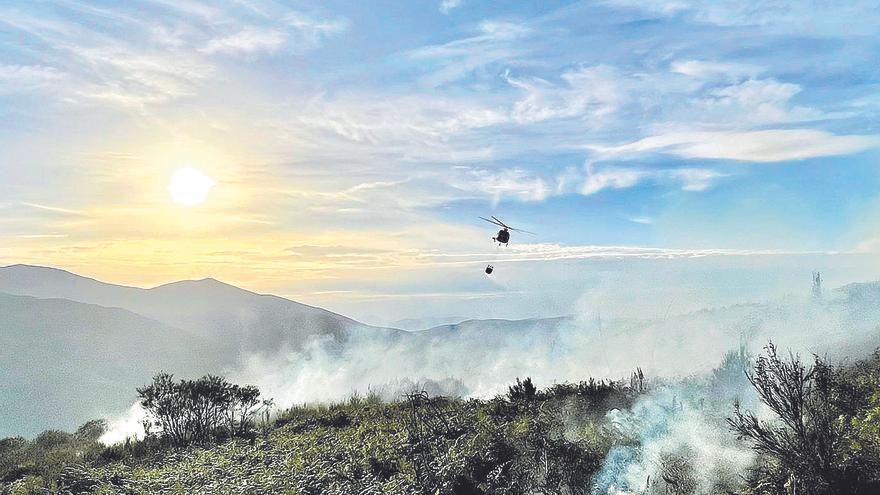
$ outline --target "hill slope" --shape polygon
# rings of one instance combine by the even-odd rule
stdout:
[[[108,308],[60,299],[39,299],[0,293],[0,375],[3,385],[0,389],[0,437],[12,435],[30,435],[49,428],[73,428],[87,420],[124,410],[132,403],[134,389],[148,381],[155,372],[162,370],[187,375],[219,370],[219,364],[210,359],[209,344],[202,338],[122,309]]]

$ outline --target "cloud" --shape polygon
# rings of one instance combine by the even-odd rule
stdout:
[[[458,99],[430,95],[408,96],[388,96],[354,93],[329,99],[322,94],[299,105],[300,113],[295,119],[294,132],[302,130],[304,125],[316,130],[327,131],[350,142],[385,146],[381,149],[374,146],[364,152],[374,152],[378,150],[393,150],[396,145],[424,156],[425,145],[442,146],[457,136],[475,130],[506,122],[507,116],[504,112],[486,105]]]
[[[425,84],[435,87],[456,81],[469,75],[478,69],[511,60],[528,52],[529,48],[521,42],[533,34],[534,30],[526,24],[503,21],[483,21],[478,26],[475,35],[441,44],[429,45],[405,52],[408,58],[416,60],[430,60],[437,66],[421,79]]]
[[[247,27],[234,34],[211,40],[201,51],[208,54],[218,53],[231,54],[251,54],[259,52],[273,53],[283,46],[288,40],[287,34],[275,29],[267,29],[252,27]]]
[[[149,106],[196,94],[218,69],[209,55],[253,56],[276,53],[284,49],[297,53],[317,48],[328,38],[345,30],[348,24],[343,18],[321,19],[277,6],[267,6],[268,11],[231,5],[220,9],[189,2],[162,2],[148,8],[146,12],[133,12],[120,5],[111,9],[76,5],[77,17],[35,15],[26,11],[12,10],[0,12],[0,23],[40,41],[41,49],[26,55],[36,58],[26,66],[0,66],[0,94],[8,86],[20,91],[24,89],[52,89],[52,83],[63,77],[65,84],[52,95],[67,103],[104,103],[143,110]],[[112,35],[118,29],[125,29],[125,37]]]
[[[493,205],[497,205],[503,199],[531,202],[541,202],[551,197],[575,193],[591,195],[607,189],[625,189],[649,182],[662,185],[672,185],[684,191],[698,192],[710,188],[720,179],[728,175],[711,169],[693,168],[652,169],[633,167],[611,166],[597,167],[589,163],[583,171],[568,167],[560,172],[542,174],[523,168],[515,167],[494,169],[460,166],[442,179],[454,187],[475,195],[491,198]]]
[[[53,71],[64,74],[66,84],[59,90],[55,90],[53,96],[67,102],[79,103],[86,101],[101,100],[126,106],[141,107],[150,103],[162,102],[194,93],[197,83],[204,81],[212,72],[212,67],[186,52],[155,48],[138,43],[135,35],[129,39],[109,36],[100,25],[109,15],[95,13],[95,25],[61,19],[42,18],[15,11],[2,12],[2,22],[15,30],[38,39],[44,47],[39,53],[38,62],[42,65],[51,66],[52,70],[43,69],[39,71],[43,79],[54,77]],[[109,16],[127,26],[134,34],[142,27],[126,16]],[[31,79],[36,74],[31,70]]]
[[[268,24],[259,26],[253,25],[244,26],[236,32],[211,39],[200,51],[208,54],[221,53],[233,55],[253,55],[259,53],[273,54],[286,46],[296,52],[302,52],[320,47],[326,39],[345,31],[349,23],[343,19],[323,19],[315,18],[300,12],[291,11],[281,16],[280,21],[272,20]],[[264,17],[269,14],[262,13]]]
[[[5,94],[34,91],[46,88],[55,85],[64,78],[64,74],[55,68],[41,65],[0,65],[0,94]]]
[[[701,79],[712,79],[716,78],[735,79],[745,76],[753,77],[762,72],[763,69],[757,66],[749,64],[728,62],[721,62],[697,60],[678,60],[670,63],[670,71]]]
[[[285,23],[294,28],[298,35],[298,39],[303,42],[308,46],[314,48],[320,46],[325,39],[343,32],[348,29],[349,23],[346,19],[341,18],[329,19],[318,19],[299,12],[290,12],[283,19]]]
[[[649,171],[630,168],[610,167],[599,171],[589,170],[585,181],[581,189],[581,193],[585,195],[591,195],[608,188],[613,189],[623,189],[632,187],[641,182],[651,175]]]
[[[541,78],[516,78],[507,73],[505,78],[509,84],[526,92],[526,97],[514,103],[511,114],[512,120],[518,123],[534,123],[550,120],[586,116],[600,118],[614,112],[626,100],[625,87],[626,83],[615,68],[609,66],[601,65],[592,67],[585,67],[564,72],[560,77],[564,83],[561,87]]]
[[[864,135],[836,135],[825,131],[809,129],[773,129],[767,130],[735,132],[678,132],[653,136],[620,146],[612,147],[590,146],[604,157],[617,156],[632,156],[658,152],[693,159],[716,159],[757,162],[777,162],[857,153],[880,145],[880,137]]]
[[[788,254],[804,254],[777,250],[721,249],[678,249],[631,246],[571,246],[549,243],[537,243],[527,244],[519,243],[509,246],[511,259],[521,261],[602,258],[630,258],[653,259],[699,258],[710,256],[758,256]]]
[[[739,126],[751,124],[758,125],[803,122],[819,120],[827,117],[821,112],[811,108],[788,105],[789,100],[801,91],[801,87],[796,84],[780,82],[773,79],[749,79],[739,83],[711,90],[708,95],[693,103],[694,121],[734,122]]]
[[[868,253],[873,254],[880,253],[880,237],[874,237],[870,238],[864,239],[857,243],[854,249],[854,252],[859,253]]]
[[[762,249],[723,249],[719,248],[683,249],[634,246],[566,245],[554,243],[527,243],[519,242],[510,245],[501,252],[418,252],[418,258],[423,266],[441,266],[483,264],[490,261],[500,263],[531,262],[540,261],[544,262],[570,260],[613,259],[673,260],[678,259],[690,259],[712,257],[734,257],[813,254],[804,252]],[[526,228],[538,228],[529,226],[518,226]]]
[[[861,0],[849,2],[837,2],[790,0],[769,0],[757,4],[733,0],[606,0],[607,4],[636,9],[666,17],[685,16],[693,21],[727,27],[738,26],[756,26],[767,31],[777,33],[797,33],[801,35],[846,36],[873,34],[880,20],[875,1]]]
[[[690,168],[679,168],[660,172],[661,177],[666,176],[681,183],[681,189],[684,191],[703,191],[709,188],[719,179],[728,175],[710,169]]]
[[[28,202],[18,203],[24,206],[42,211],[64,215],[75,216],[89,216],[89,213],[84,211],[60,207]]]
[[[448,14],[452,10],[460,6],[463,0],[441,0],[439,7],[440,12],[444,14]]]
[[[591,164],[587,166],[587,174],[579,193],[586,195],[591,195],[607,189],[627,189],[645,182],[664,183],[671,182],[676,184],[684,191],[703,191],[711,187],[717,180],[727,175],[711,169],[691,168],[663,169],[651,169],[620,167],[618,166],[604,167],[598,170]]]
[[[509,198],[527,202],[541,202],[551,195],[560,191],[554,191],[553,184],[536,173],[520,168],[508,168],[497,170],[459,167],[460,174],[456,174],[448,180],[453,186],[481,196],[485,195],[491,197],[495,206],[504,198]]]

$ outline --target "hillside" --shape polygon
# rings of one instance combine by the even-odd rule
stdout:
[[[290,408],[269,424],[256,427],[263,431],[252,440],[235,440],[214,445],[172,449],[141,442],[107,449],[72,439],[58,450],[84,452],[87,462],[27,471],[33,475],[51,473],[53,487],[78,493],[177,493],[200,494],[229,493],[277,494],[281,493],[324,494],[381,493],[400,494],[435,493],[524,493],[540,486],[550,493],[585,493],[616,436],[602,429],[605,414],[612,408],[629,408],[639,392],[619,384],[581,384],[554,388],[537,395],[534,390],[483,401],[439,398],[416,395],[396,402],[381,402],[375,397],[355,397],[337,405]],[[0,444],[0,489],[3,485],[3,450]],[[25,487],[24,475],[19,469],[17,487]],[[32,477],[33,486],[49,479]],[[19,454],[28,452],[28,445],[19,447]]]
[[[405,332],[368,326],[337,314],[275,296],[257,294],[213,279],[182,281],[146,289],[109,284],[53,268],[15,265],[0,268],[0,357],[0,372],[8,377],[3,386],[1,435],[30,435],[50,427],[69,428],[87,419],[117,415],[128,408],[134,399],[133,390],[161,369],[178,373],[220,373],[240,368],[243,361],[257,355],[277,356],[296,351],[312,339],[319,339],[324,349],[337,353],[353,339],[392,343]]]
[[[524,495],[533,493],[683,495],[702,493],[845,495],[870,495],[880,488],[880,355],[846,366],[828,366],[826,362],[781,357],[769,346],[761,356],[741,355],[728,360],[707,377],[676,382],[645,379],[639,373],[626,382],[585,381],[536,389],[529,379],[512,383],[507,393],[485,400],[432,397],[417,392],[388,403],[374,395],[353,397],[341,403],[291,407],[273,419],[255,414],[249,433],[233,438],[176,446],[161,435],[108,447],[95,442],[103,430],[99,423],[87,423],[74,434],[48,431],[32,441],[12,438],[0,440],[0,492],[5,493],[60,493],[103,494],[160,493],[349,494],[353,493],[434,494],[495,494]],[[805,419],[802,436],[794,435],[791,423],[779,422],[790,410],[774,401],[787,393],[776,388],[762,405],[742,372],[754,358],[770,366],[755,388],[785,381],[804,394],[791,400]],[[756,423],[750,412],[764,405],[763,423]],[[773,427],[777,433],[763,435],[754,427]]]
[[[158,369],[187,375],[221,370],[220,365],[211,359],[210,344],[203,338],[122,309],[104,307],[59,299],[41,299],[0,293],[0,374],[3,385],[0,389],[0,437],[11,435],[31,435],[48,428],[72,428],[87,420],[127,409],[131,405],[133,388],[141,385]]]

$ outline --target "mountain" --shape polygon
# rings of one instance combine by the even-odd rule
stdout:
[[[446,317],[408,318],[397,320],[391,323],[390,327],[411,331],[416,331],[428,329],[439,326],[456,324],[462,322],[472,319],[464,316],[448,316]]]
[[[365,325],[335,313],[278,297],[253,293],[213,279],[187,280],[147,289],[110,284],[54,268],[20,265],[0,268],[0,359],[0,394],[0,437],[13,434],[32,434],[47,428],[75,428],[81,422],[123,411],[133,403],[136,389],[161,370],[187,375],[222,373],[237,369],[254,355],[279,356],[301,349],[311,339],[321,340],[324,349],[342,349],[354,340],[393,342],[406,332]]]
[[[227,361],[235,360],[244,354],[257,353],[272,354],[282,350],[298,349],[311,338],[324,338],[342,346],[351,335],[368,334],[373,337],[397,338],[403,331],[369,326],[323,309],[310,306],[276,296],[258,294],[210,278],[175,282],[148,289],[109,284],[54,268],[25,265],[13,265],[0,268],[0,292],[43,298],[60,298],[108,307],[119,307],[206,338],[211,342],[214,352]]]
[[[116,413],[129,407],[133,401],[135,388],[147,382],[154,373],[163,370],[185,376],[217,371],[217,365],[202,350],[209,348],[205,339],[122,309],[108,308],[61,299],[46,299],[0,294],[0,410],[0,438],[11,435],[31,435],[48,428],[73,429],[90,419]]]
[[[515,340],[518,346],[534,341],[539,342],[556,338],[560,332],[577,325],[576,318],[568,317],[537,318],[516,320],[498,319],[473,319],[454,324],[441,325],[412,333],[419,340],[426,339],[435,344],[444,341],[455,341],[464,348],[475,346],[493,348],[500,348]]]

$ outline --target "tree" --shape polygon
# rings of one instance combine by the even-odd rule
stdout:
[[[529,376],[524,380],[516,379],[516,384],[509,386],[508,396],[511,401],[524,400],[531,400],[537,397],[537,389]]]
[[[194,380],[174,381],[173,375],[166,373],[158,373],[150,385],[137,389],[141,406],[147,411],[145,430],[178,445],[215,440],[226,437],[244,436],[249,432],[253,416],[257,413],[260,402],[260,392],[257,387],[232,384],[222,377],[210,375]]]
[[[868,493],[861,490],[863,484],[857,469],[847,451],[846,434],[847,422],[837,420],[841,415],[836,406],[835,371],[817,356],[812,366],[806,367],[795,354],[786,359],[781,358],[772,342],[765,347],[766,355],[758,358],[753,371],[747,373],[748,379],[762,402],[776,415],[776,421],[760,421],[754,413],[742,411],[737,404],[733,417],[727,420],[739,437],[751,440],[755,450],[773,461],[769,474],[778,486],[785,485],[798,493],[841,494]]]

